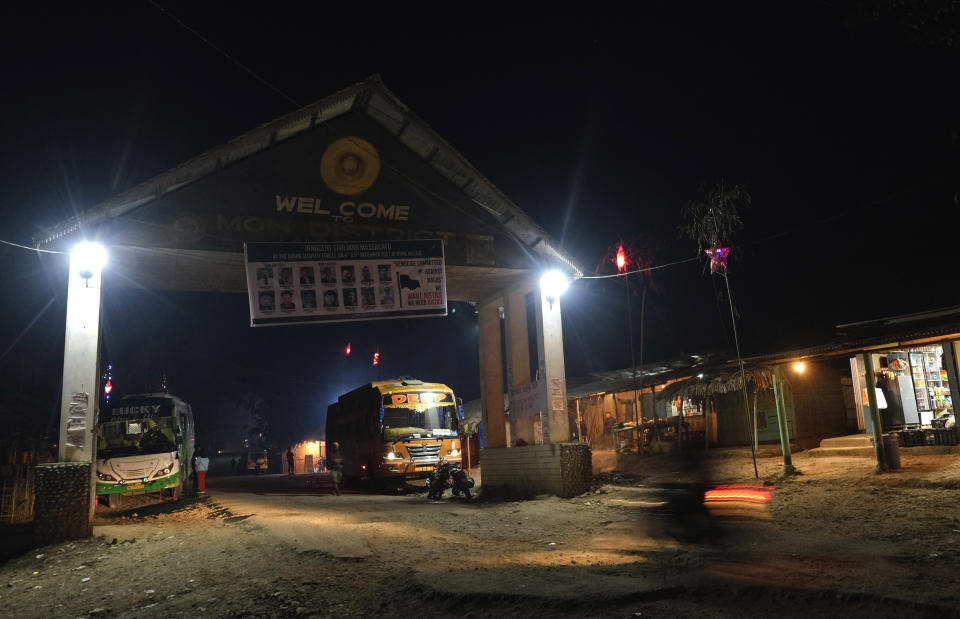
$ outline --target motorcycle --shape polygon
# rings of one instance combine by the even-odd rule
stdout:
[[[470,490],[476,485],[473,478],[468,476],[466,472],[455,463],[441,461],[437,468],[432,471],[427,480],[427,497],[432,500],[440,500],[447,488],[452,488],[452,496],[457,497],[463,495],[467,500],[472,498]]]

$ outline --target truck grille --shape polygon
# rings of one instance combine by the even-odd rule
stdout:
[[[440,444],[436,443],[430,444],[407,444],[406,447],[412,459],[429,458],[433,458],[437,457],[440,451]]]

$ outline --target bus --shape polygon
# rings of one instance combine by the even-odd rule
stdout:
[[[329,457],[331,444],[338,441],[344,462],[343,477],[350,479],[366,478],[402,481],[407,478],[426,477],[442,461],[462,463],[459,433],[462,421],[462,404],[449,386],[403,377],[398,379],[370,383],[338,397],[337,402],[328,407],[326,423],[326,443]]]
[[[148,393],[122,396],[110,406],[101,411],[101,419],[97,425],[96,494],[99,502],[104,502],[111,508],[118,508],[123,495],[157,492],[176,501],[182,493],[195,446],[193,413],[189,404],[169,393]]]

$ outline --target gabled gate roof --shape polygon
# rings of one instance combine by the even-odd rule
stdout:
[[[584,273],[581,265],[525,213],[508,198],[441,137],[389,91],[377,75],[261,126],[111,198],[45,231],[37,238],[38,246],[60,245],[75,238],[80,231],[87,237],[97,229],[187,188],[255,155],[263,153],[352,112],[360,111],[415,154],[421,161],[464,194],[482,216],[516,244],[520,252],[530,260],[529,269],[556,266],[576,278]],[[484,271],[465,271],[460,277],[474,277]],[[157,249],[170,251],[170,246]],[[224,289],[221,285],[210,289]]]

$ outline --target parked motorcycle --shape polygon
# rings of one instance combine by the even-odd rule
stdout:
[[[452,496],[456,497],[461,495],[468,499],[472,498],[470,490],[476,485],[473,478],[468,476],[466,472],[455,463],[449,462],[441,462],[436,469],[431,472],[427,480],[427,497],[432,500],[438,500],[442,498],[444,491],[448,488],[452,488]]]

